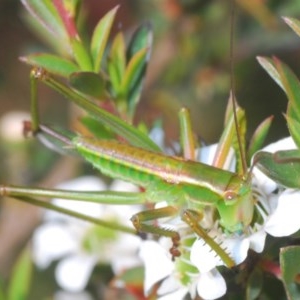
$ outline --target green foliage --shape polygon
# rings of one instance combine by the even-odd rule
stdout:
[[[13,271],[8,288],[7,295],[7,300],[24,300],[28,299],[28,294],[30,286],[32,273],[32,267],[31,254],[29,248],[25,248],[19,257],[13,269]]]
[[[93,60],[94,68],[94,72],[99,72],[101,68],[101,63],[103,59],[103,55],[107,44],[109,35],[118,7],[118,6],[109,12],[100,20],[95,28],[93,33],[90,48],[91,46],[91,52]]]
[[[145,72],[151,49],[152,39],[151,27],[148,25],[141,26],[134,34],[127,49],[124,40],[123,33],[117,34],[112,44],[110,52],[108,43],[112,27],[118,9],[118,5],[100,19],[93,32],[89,46],[84,45],[83,38],[79,36],[79,31],[76,24],[76,3],[72,2],[69,6],[64,6],[56,2],[43,2],[29,0],[24,2],[25,6],[35,19],[46,28],[46,30],[57,38],[62,48],[68,49],[68,57],[64,58],[59,55],[40,53],[23,57],[20,59],[29,65],[42,68],[51,74],[64,77],[69,80],[70,86],[82,92],[99,100],[111,100],[118,109],[120,114],[131,122],[140,97],[141,89]],[[106,62],[105,53],[109,52],[109,56]]]
[[[282,248],[280,252],[280,263],[282,271],[282,277],[285,287],[287,294],[288,300],[294,300],[299,299],[300,290],[299,286],[296,282],[295,279],[299,276],[300,270],[299,262],[300,260],[300,247],[298,246],[290,246],[288,247]]]
[[[295,188],[300,188],[300,179],[298,175],[300,168],[300,152],[297,150],[292,150],[288,151],[281,151],[274,154],[268,152],[260,151],[255,155],[254,161],[258,163],[254,164],[264,173],[269,177],[275,181],[286,187]]]
[[[281,88],[286,93],[288,100],[288,106],[286,116],[287,123],[290,133],[299,149],[300,147],[300,83],[295,74],[290,69],[288,66],[276,58],[272,58],[258,57],[258,60],[261,65]],[[254,159],[258,168],[275,181],[285,186],[295,188],[299,188],[300,184],[299,177],[300,163],[300,152],[294,151],[282,152],[273,154],[262,152],[257,153]],[[299,34],[299,20],[288,18],[283,18],[295,32]]]

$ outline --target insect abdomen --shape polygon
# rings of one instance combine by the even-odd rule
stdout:
[[[94,167],[98,169],[104,174],[110,177],[126,180],[141,186],[145,187],[146,183],[155,180],[162,180],[161,174],[165,174],[170,173],[170,163],[166,163],[166,157],[153,152],[147,151],[121,143],[115,141],[103,140],[98,141],[84,138],[79,138],[74,141],[77,149],[82,155],[86,159],[93,164]]]
[[[74,144],[78,151],[91,163],[104,174],[114,178],[125,180],[146,188],[150,186],[155,188],[157,192],[163,192],[168,190],[168,187],[172,186],[173,192],[182,190],[183,186],[188,198],[200,198],[197,196],[202,188],[209,192],[206,201],[210,202],[212,197],[223,195],[224,192],[233,175],[233,174],[227,171],[218,169],[198,162],[187,161],[177,157],[172,157],[128,145],[111,140],[95,140],[83,138],[75,138]]]

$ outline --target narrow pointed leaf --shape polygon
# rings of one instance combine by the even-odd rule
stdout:
[[[296,120],[290,117],[291,116],[286,116],[288,126],[289,130],[290,133],[293,138],[294,141],[300,150],[300,119]]]
[[[296,76],[287,65],[277,59],[274,59],[280,78],[289,101],[287,114],[288,116],[297,120],[300,120],[300,84],[298,79]]]
[[[147,55],[148,50],[149,49],[145,48],[137,52],[131,59],[128,64],[122,81],[122,85],[121,89],[125,95],[129,93],[139,79],[139,77],[144,67],[144,62]]]
[[[257,128],[254,133],[251,139],[247,153],[248,159],[247,158],[249,165],[250,163],[250,161],[255,152],[259,151],[262,147],[266,137],[269,131],[273,118],[273,116],[269,116],[271,117],[266,118]]]
[[[260,170],[267,176],[279,184],[291,188],[300,188],[300,159],[297,159],[297,152],[300,156],[299,150],[286,150],[288,151],[283,151],[272,153],[262,151],[255,154],[254,158],[255,166]]]
[[[122,33],[118,33],[116,37],[114,38],[110,52],[109,58],[108,61],[108,70],[111,83],[116,95],[120,94],[119,93],[120,86],[123,78],[126,66],[125,45],[124,37]]]
[[[32,66],[40,67],[48,71],[49,73],[57,75],[64,77],[69,77],[71,73],[72,73],[76,72],[80,70],[78,66],[74,63],[69,60],[63,58],[59,56],[54,55],[50,54],[42,53],[40,54],[35,54],[24,57],[21,57],[20,60]]]
[[[147,53],[144,58],[143,62],[140,63],[140,68],[136,72],[136,79],[133,83],[129,91],[128,97],[128,102],[131,113],[133,116],[136,105],[139,101],[143,83],[147,67],[148,61],[149,61],[152,48],[153,37],[152,28],[149,22],[144,24],[145,25],[140,26],[133,36],[128,47],[127,52],[127,60],[130,61],[134,55],[142,49],[147,48]]]
[[[71,46],[73,50],[73,53],[75,61],[77,62],[80,67],[81,70],[84,71],[93,71],[93,66],[92,59],[90,55],[80,39],[76,37],[76,38],[71,39]]]
[[[117,11],[119,6],[117,6],[114,8],[105,15],[98,23],[95,28],[92,36],[91,45],[91,53],[93,60],[93,64],[94,70],[97,74],[99,72],[101,67],[101,63],[108,39],[113,22]]]
[[[294,18],[283,17],[283,19],[288,26],[290,26],[290,28],[292,28],[297,35],[300,36],[300,21]]]
[[[151,50],[152,42],[153,38],[152,27],[150,23],[145,23],[145,24],[139,27],[135,32],[132,37],[127,50],[127,55],[126,55],[129,60],[139,51],[144,48],[149,48],[147,49]]]
[[[102,76],[92,72],[76,72],[71,74],[69,79],[71,86],[81,93],[88,95],[100,100],[102,98],[106,95],[105,88],[106,83],[103,77]]]
[[[260,63],[263,62],[263,65],[267,71],[280,86],[283,89],[287,96],[289,101],[288,104],[287,114],[287,118],[289,122],[288,124],[290,128],[292,136],[299,146],[299,134],[295,129],[295,125],[300,122],[300,83],[295,75],[286,64],[282,63],[279,59],[274,58],[272,59],[259,59]]]
[[[64,27],[64,25],[57,11],[54,6],[52,1],[46,0],[47,1],[33,0],[21,0],[22,3],[32,16],[40,22],[43,26],[49,32],[57,38],[58,37],[64,40],[67,40],[67,33]]]
[[[273,79],[283,90],[285,90],[280,78],[280,76],[272,59],[271,58],[263,57],[258,56],[257,59],[260,64],[265,70]]]
[[[298,262],[300,261],[300,247],[298,246],[291,246],[283,248],[280,251],[280,264],[282,272],[282,278],[285,288],[287,295],[287,299],[292,300],[300,299],[300,291],[298,287],[298,285],[295,281],[295,278],[299,275],[300,271],[300,266]]]

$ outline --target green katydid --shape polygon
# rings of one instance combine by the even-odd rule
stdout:
[[[146,191],[139,193],[120,193],[104,192],[100,193],[72,192],[5,186],[0,187],[0,195],[13,197],[34,204],[69,213],[56,208],[52,204],[39,201],[34,197],[55,197],[115,204],[134,204],[138,203],[168,201],[168,206],[164,208],[149,210],[139,213],[132,217],[132,221],[137,231],[152,233],[170,237],[174,240],[171,252],[174,257],[180,255],[178,248],[180,238],[177,232],[150,224],[149,221],[168,216],[181,215],[183,221],[187,223],[196,234],[204,239],[228,266],[233,266],[234,262],[224,250],[214,240],[209,237],[199,224],[203,208],[208,205],[216,208],[220,216],[220,223],[226,230],[231,231],[240,230],[251,223],[254,207],[254,201],[251,188],[251,174],[238,174],[194,161],[194,153],[195,149],[191,132],[190,122],[187,110],[183,109],[181,113],[182,127],[182,137],[185,153],[189,153],[183,158],[168,156],[160,153],[157,147],[153,145],[146,135],[134,134],[134,143],[140,143],[142,148],[113,140],[98,140],[79,136],[71,137],[64,136],[48,127],[40,124],[37,109],[36,93],[33,93],[32,102],[32,122],[27,126],[31,126],[30,130],[38,136],[52,140],[56,140],[79,153],[96,168],[106,175],[128,181],[143,187]],[[33,82],[41,80],[70,98],[73,102],[84,108],[104,124],[109,124],[116,133],[122,127],[126,135],[135,133],[135,128],[104,111],[78,93],[55,80],[41,69],[33,69],[31,78]],[[232,114],[224,133],[224,145],[229,149],[229,141],[234,137],[234,114]],[[88,220],[112,228],[133,233],[131,229],[89,218]],[[240,119],[242,116],[242,110],[238,109]],[[183,134],[184,128],[189,134]],[[108,119],[103,118],[103,113]],[[79,213],[76,217],[81,217]]]
[[[195,234],[204,239],[209,246],[217,253],[227,266],[232,267],[235,263],[222,247],[207,234],[200,224],[204,208],[211,205],[219,216],[221,226],[226,230],[232,232],[241,230],[251,223],[254,209],[255,200],[252,194],[251,183],[251,172],[248,173],[244,162],[243,172],[235,173],[221,169],[240,122],[236,119],[243,119],[243,111],[235,107],[234,92],[232,98],[232,113],[228,120],[222,139],[222,147],[221,156],[216,158],[214,166],[208,166],[195,160],[195,148],[189,116],[186,110],[182,110],[180,115],[181,125],[181,142],[184,154],[183,158],[163,154],[157,145],[149,139],[147,135],[142,133],[134,127],[102,109],[76,91],[54,79],[49,73],[39,68],[34,68],[31,74],[32,90],[32,101],[31,105],[32,121],[27,124],[27,131],[31,131],[36,135],[62,145],[78,153],[85,159],[104,174],[114,178],[119,178],[133,183],[145,189],[142,193],[114,192],[77,192],[28,188],[13,186],[0,186],[0,196],[7,196],[82,218],[100,225],[130,233],[141,232],[151,233],[172,238],[173,244],[171,252],[173,257],[179,256],[180,237],[178,232],[154,225],[156,220],[163,217],[179,215]],[[128,143],[112,140],[97,140],[74,135],[66,136],[50,128],[40,124],[38,109],[36,87],[37,81],[41,81],[58,91],[82,108],[103,125],[107,126],[118,136],[122,136]],[[142,211],[135,215],[131,219],[136,230],[74,213],[39,200],[39,197],[51,198],[55,197],[114,204],[141,204],[147,201],[155,203],[163,201],[169,203],[167,207]],[[268,127],[270,122],[266,122],[264,127]]]

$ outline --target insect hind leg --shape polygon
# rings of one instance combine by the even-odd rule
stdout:
[[[176,208],[172,206],[166,206],[168,207],[158,208],[140,212],[132,216],[131,220],[134,226],[139,233],[147,233],[158,234],[158,235],[171,238],[173,244],[171,248],[170,247],[170,252],[172,256],[172,260],[181,255],[181,254],[178,248],[180,244],[180,236],[178,232],[174,230],[157,225],[153,222],[149,224],[148,222],[155,221],[162,218],[175,216],[179,212]]]

